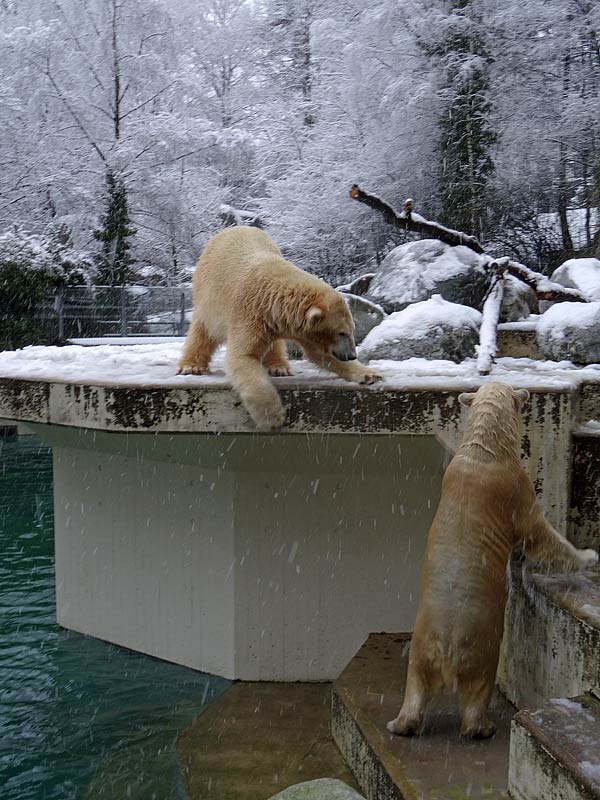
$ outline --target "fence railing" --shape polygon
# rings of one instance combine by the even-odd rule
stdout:
[[[38,318],[44,322],[44,327],[61,341],[72,338],[185,335],[191,319],[192,303],[192,286],[178,287],[152,287],[128,285],[121,287],[93,286],[70,287],[48,298],[39,309]]]

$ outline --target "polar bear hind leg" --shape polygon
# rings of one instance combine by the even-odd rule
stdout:
[[[493,722],[488,718],[488,708],[494,688],[496,668],[487,670],[483,669],[481,675],[472,680],[459,679],[458,690],[462,708],[462,719],[461,736],[474,739],[483,739],[490,738],[495,732],[496,728]]]
[[[218,342],[209,336],[207,329],[200,319],[194,315],[185,341],[183,350],[179,365],[178,374],[206,374],[209,370],[209,365],[213,354],[218,344]]]
[[[413,664],[409,663],[407,679],[404,702],[398,716],[393,720],[387,723],[387,728],[390,732],[405,736],[414,736],[420,733],[424,715],[431,693],[421,669]]]

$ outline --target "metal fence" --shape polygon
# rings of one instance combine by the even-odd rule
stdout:
[[[73,338],[148,336],[185,336],[191,319],[192,303],[192,287],[152,287],[129,285],[123,287],[89,286],[71,287],[47,299],[40,309],[38,316],[44,323],[44,327],[60,341]]]

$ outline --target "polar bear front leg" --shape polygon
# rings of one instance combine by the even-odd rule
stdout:
[[[278,394],[269,379],[268,374],[262,362],[268,347],[268,342],[255,342],[253,347],[248,348],[248,338],[241,333],[229,340],[227,346],[227,373],[232,383],[233,387],[239,394],[243,404],[259,429],[264,430],[273,430],[281,427],[285,420],[285,411]]]
[[[569,572],[593,568],[598,562],[598,553],[592,549],[578,549],[555,529],[545,517],[539,504],[536,500],[531,509],[522,522],[523,550],[527,558],[539,565],[546,564],[562,571]]]
[[[340,377],[346,380],[363,384],[371,384],[384,379],[383,376],[369,367],[355,360],[351,361],[341,361],[331,356],[302,344],[302,347],[307,358],[318,366],[333,372]]]
[[[263,365],[271,376],[276,377],[290,376],[293,374],[289,363],[287,359],[287,351],[285,341],[278,338],[271,343],[262,361]]]

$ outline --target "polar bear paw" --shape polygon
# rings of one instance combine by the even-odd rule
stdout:
[[[369,385],[384,379],[382,375],[374,370],[365,367],[361,374],[357,376],[358,383],[365,385]]]
[[[293,373],[289,366],[283,365],[273,365],[268,368],[268,374],[272,377],[283,377],[292,376]]]
[[[208,374],[209,370],[200,366],[187,364],[179,367],[177,374],[182,375],[203,375]]]
[[[278,407],[272,407],[264,408],[258,413],[256,409],[252,415],[258,428],[263,431],[271,431],[276,430],[282,427],[285,421],[285,409],[281,405]]]
[[[421,723],[421,719],[417,716],[404,715],[400,714],[397,718],[387,723],[386,727],[389,732],[404,736],[415,736],[420,733]]]

